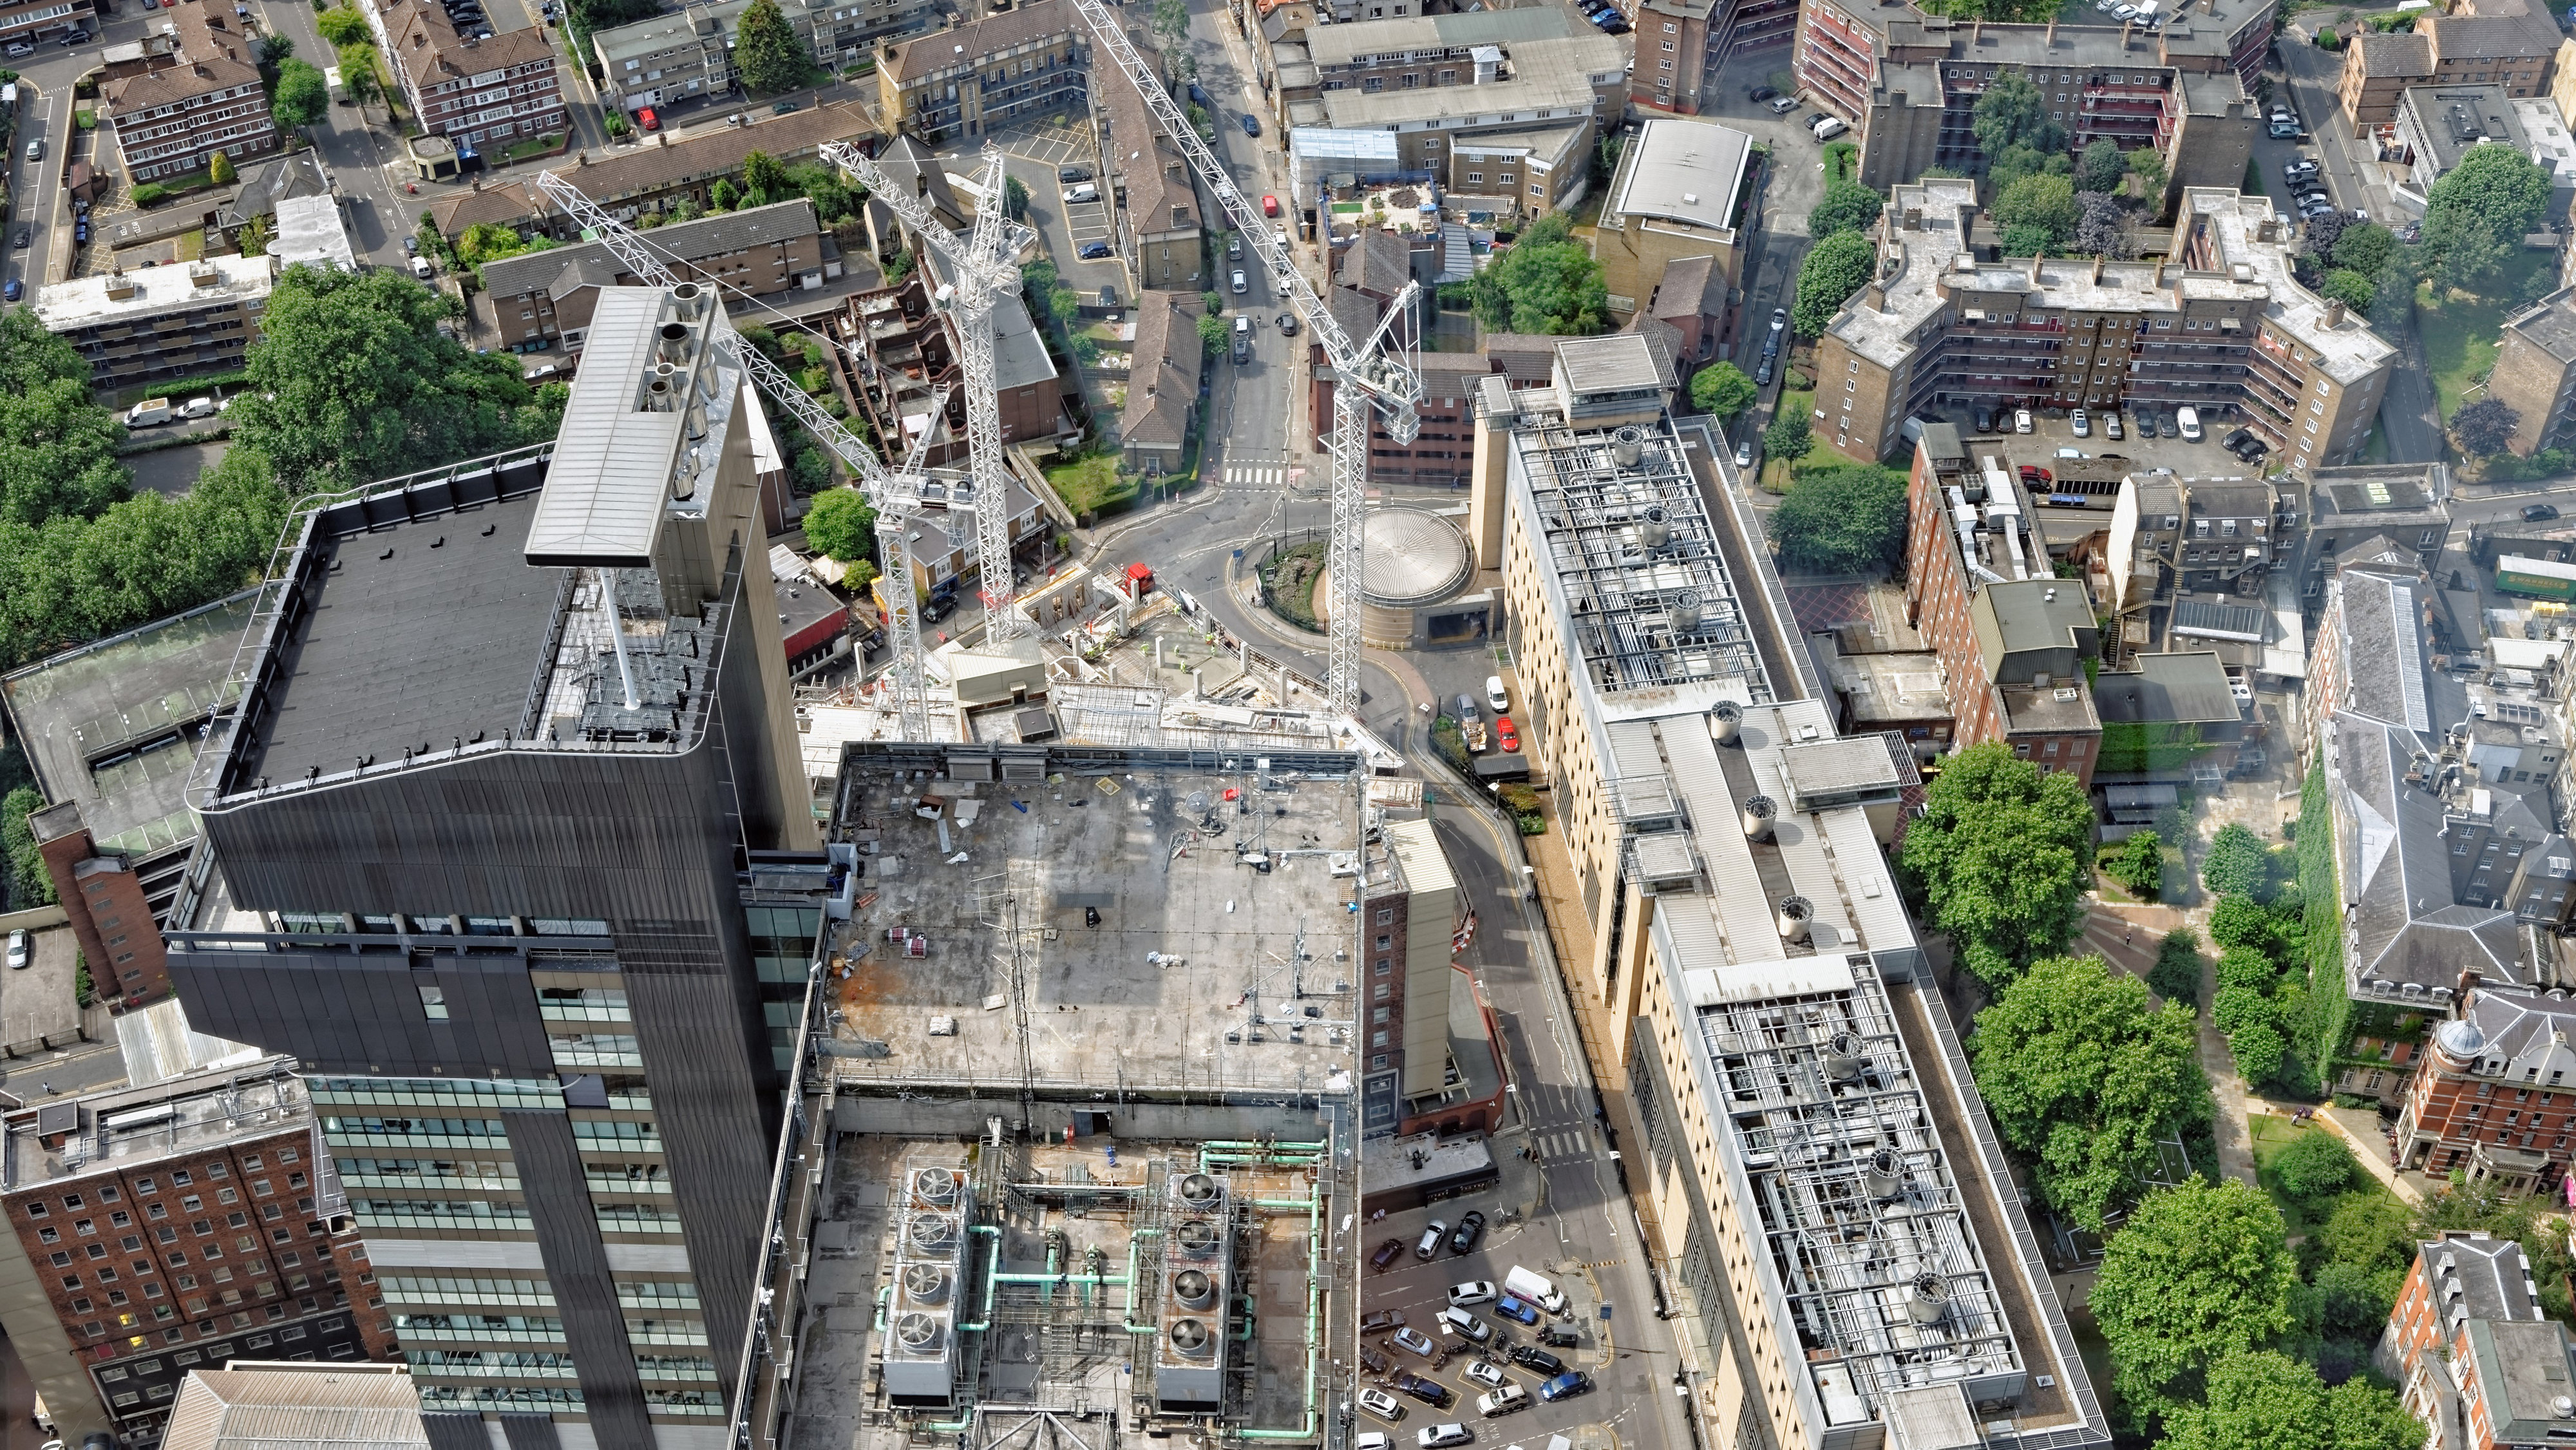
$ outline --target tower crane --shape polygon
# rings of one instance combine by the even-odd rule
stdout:
[[[1380,414],[1393,441],[1408,446],[1418,435],[1423,384],[1412,354],[1417,342],[1409,326],[1397,331],[1418,306],[1419,284],[1410,281],[1368,338],[1356,341],[1327,308],[1126,35],[1106,0],[1070,0],[1157,122],[1285,294],[1325,352],[1336,382],[1330,503],[1328,704],[1334,712],[1355,718],[1360,694],[1362,561],[1370,411]]]
[[[1014,606],[1014,571],[1010,555],[1009,470],[1002,451],[995,363],[994,312],[1004,299],[1017,295],[1022,283],[1017,259],[1035,241],[1034,231],[1008,218],[1003,201],[1006,178],[1003,153],[988,141],[976,182],[981,196],[972,225],[962,238],[942,226],[914,194],[878,168],[872,158],[845,142],[822,145],[819,159],[844,171],[868,188],[873,198],[895,212],[926,247],[947,264],[953,276],[938,299],[955,321],[963,359],[969,457],[976,505],[977,553],[988,643],[997,644],[1016,636],[1021,620]]]
[[[721,305],[711,308],[711,328],[716,346],[768,395],[853,470],[877,512],[876,531],[880,561],[891,582],[882,590],[897,710],[904,740],[931,739],[918,613],[911,583],[910,528],[925,507],[922,462],[931,430],[928,426],[900,471],[893,470],[757,348],[744,343]],[[609,214],[564,176],[546,171],[537,180],[546,197],[619,258],[627,269],[651,286],[676,287],[683,282],[643,237]],[[1006,512],[998,497],[977,515]]]

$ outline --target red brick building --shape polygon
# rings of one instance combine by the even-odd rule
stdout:
[[[544,29],[530,27],[477,39],[460,34],[441,8],[424,0],[398,0],[381,11],[386,55],[423,129],[478,148],[501,149],[513,142],[566,131],[568,124],[553,47]]]
[[[132,183],[168,180],[207,166],[218,151],[237,167],[278,150],[279,138],[244,21],[214,0],[176,0],[153,14],[150,32],[124,55],[110,59],[100,91],[100,109],[116,141],[120,160]]]
[[[2550,1188],[2564,1178],[2576,1123],[2576,1001],[2541,993],[2480,987],[2473,974],[2464,977],[2456,1016],[2437,1024],[2401,1108],[2395,1135],[2402,1168],[2444,1180],[2455,1169],[2508,1195]]]
[[[108,1429],[129,1443],[156,1433],[191,1365],[219,1367],[230,1359],[384,1360],[395,1355],[390,1318],[379,1309],[361,1242],[332,1226],[349,1222],[304,1083],[283,1059],[33,1106],[0,1119],[6,1157],[0,1200],[19,1254],[0,1261],[0,1322],[67,1440]]]
[[[165,945],[141,875],[122,852],[100,852],[76,801],[32,812],[28,821],[51,881],[90,970],[96,994],[137,1004],[169,994]]]
[[[2429,1443],[2451,1450],[2510,1450],[2567,1440],[2566,1389],[2576,1368],[2576,1342],[2561,1325],[2545,1317],[2527,1256],[2517,1242],[2455,1229],[2419,1246],[2381,1346],[2379,1369],[2397,1379],[2406,1408],[2435,1430]]]
[[[2100,656],[2099,628],[2080,582],[2056,580],[2043,543],[2034,531],[2028,499],[2015,478],[1988,459],[1970,460],[1953,424],[1926,425],[1916,449],[1909,489],[1908,618],[1941,659],[1955,720],[1955,749],[2000,739],[2046,772],[2070,772],[2089,790],[2103,732],[2082,661]]]

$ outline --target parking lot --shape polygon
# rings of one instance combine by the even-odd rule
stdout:
[[[2123,439],[2110,439],[2102,413],[2088,411],[2089,436],[2076,437],[2070,416],[2033,410],[2033,431],[2028,435],[2014,433],[2012,411],[2002,410],[1994,429],[1981,433],[1973,429],[1973,409],[1963,406],[1945,409],[1934,415],[1957,424],[1972,457],[1992,452],[2008,465],[2035,465],[2053,471],[2061,449],[2073,449],[2087,458],[2118,463],[2128,472],[2151,472],[2162,468],[2185,478],[2217,479],[2260,476],[2261,468],[2243,463],[2219,443],[2240,425],[2236,418],[2202,416],[2203,439],[2196,442],[2179,437],[2142,438],[2136,426],[2139,409],[2122,410]],[[2172,417],[2171,407],[2148,409],[2159,419]]]
[[[1390,1396],[1397,1410],[1391,1419],[1380,1406],[1362,1406],[1360,1429],[1387,1434],[1398,1450],[1417,1446],[1424,1427],[1455,1423],[1465,1426],[1473,1444],[1545,1450],[1552,1437],[1563,1436],[1578,1450],[1603,1450],[1615,1443],[1610,1424],[1632,1407],[1604,1369],[1618,1351],[1587,1265],[1558,1260],[1555,1236],[1534,1231],[1503,1205],[1503,1192],[1488,1190],[1424,1208],[1395,1213],[1370,1225],[1367,1241],[1372,1250],[1391,1240],[1401,1247],[1390,1268],[1363,1270],[1362,1311],[1401,1315],[1401,1326],[1373,1322],[1363,1349],[1363,1385]],[[1502,1313],[1496,1298],[1461,1306],[1489,1335],[1482,1345],[1439,1320],[1454,1285],[1489,1282],[1498,1298],[1516,1264],[1546,1278],[1566,1297],[1566,1313],[1557,1316],[1531,1305],[1538,1322],[1530,1326]],[[1547,1365],[1515,1363],[1513,1350],[1543,1352],[1586,1378],[1586,1387],[1552,1402],[1540,1398]],[[1431,1381],[1450,1397],[1444,1408],[1396,1389],[1400,1372]],[[1516,1404],[1495,1417],[1480,1415],[1477,1401],[1499,1383],[1517,1386]],[[1470,1210],[1484,1214],[1487,1224],[1468,1253],[1456,1254],[1450,1240]],[[1429,1261],[1415,1252],[1423,1233],[1435,1221],[1442,1226],[1441,1243]],[[1555,1344],[1540,1343],[1546,1331],[1554,1331]]]

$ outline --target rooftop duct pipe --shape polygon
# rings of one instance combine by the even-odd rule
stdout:
[[[1811,935],[1811,924],[1814,912],[1811,902],[1802,896],[1791,895],[1778,902],[1776,909],[1776,922],[1780,936],[1788,943],[1801,943],[1808,941]],[[1834,1045],[1838,1048],[1843,1044],[1839,1034]]]
[[[659,330],[658,355],[662,361],[674,364],[682,363],[686,359],[689,329],[683,322],[664,323]]]
[[[1742,805],[1741,818],[1743,831],[1748,840],[1761,841],[1770,839],[1776,814],[1776,804],[1766,796],[1757,795],[1747,799]]]
[[[611,630],[612,643],[624,693],[624,707],[631,712],[640,708],[640,700],[623,631],[622,617],[617,598],[619,570],[604,570],[604,604]]]
[[[1631,468],[1637,465],[1641,456],[1642,431],[1633,424],[1621,428],[1613,435],[1612,448],[1614,460],[1620,467]]]
[[[1712,740],[1721,745],[1732,744],[1739,740],[1743,715],[1742,708],[1735,702],[1722,700],[1712,707],[1710,714]]]
[[[705,315],[704,294],[699,284],[689,282],[673,287],[671,294],[677,315],[684,321],[695,322]]]

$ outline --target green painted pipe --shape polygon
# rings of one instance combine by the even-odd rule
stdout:
[[[1138,1230],[1131,1235],[1128,1283],[1134,1283],[1139,1270],[1141,1242],[1145,1237],[1160,1237],[1164,1230],[1149,1227]],[[1131,1294],[1126,1313],[1122,1320],[1122,1328],[1132,1335],[1152,1335],[1158,1332],[1158,1326],[1152,1324],[1138,1325],[1133,1318],[1139,1296]]]
[[[889,1302],[895,1287],[891,1282],[881,1287],[877,1301],[874,1325],[876,1332],[882,1334],[887,1330]]]
[[[989,1236],[994,1240],[988,1265],[984,1313],[987,1318],[969,1323],[960,1323],[957,1327],[958,1333],[983,1332],[990,1328],[989,1317],[996,1301],[999,1267],[1002,1258],[1000,1227],[992,1225],[975,1224],[970,1227],[970,1233]]]

